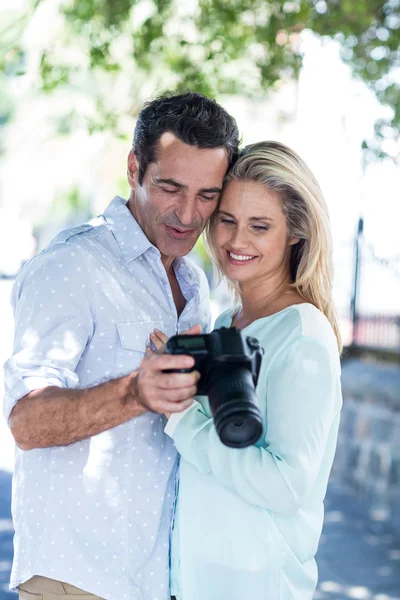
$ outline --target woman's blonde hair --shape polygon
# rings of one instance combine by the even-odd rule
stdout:
[[[291,285],[305,300],[318,308],[329,320],[337,339],[340,352],[342,345],[337,316],[332,297],[332,280],[333,276],[332,253],[332,242],[328,211],[322,192],[314,176],[303,160],[292,150],[281,143],[270,141],[265,141],[247,146],[241,153],[239,158],[226,176],[226,183],[233,180],[253,181],[263,184],[271,191],[276,193],[282,204],[282,208],[286,218],[289,236],[299,238],[299,242],[293,245],[291,249],[290,265],[292,281]],[[206,229],[206,243],[220,276],[224,276],[235,295],[235,301],[239,301],[239,289],[237,283],[223,275],[217,256],[213,234],[217,218],[217,211],[210,220]]]

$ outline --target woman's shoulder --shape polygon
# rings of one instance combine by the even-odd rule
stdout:
[[[328,319],[323,313],[323,312],[310,303],[304,303],[293,306],[295,307],[301,325],[301,336],[309,339],[313,339],[336,353],[338,352],[336,336]]]
[[[277,353],[294,346],[298,346],[300,340],[305,340],[326,348],[331,355],[338,355],[338,350],[336,338],[332,328],[326,316],[318,309],[313,305],[309,303],[300,303],[288,307],[271,316],[257,321],[250,325],[249,329],[260,341],[269,346],[274,346]]]
[[[231,308],[230,308],[219,315],[216,320],[214,325],[214,329],[216,329],[222,327],[230,327],[231,325],[233,313],[233,309]]]

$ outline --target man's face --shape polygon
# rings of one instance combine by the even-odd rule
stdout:
[[[156,162],[148,164],[141,187],[138,182],[138,163],[132,151],[128,159],[128,177],[132,192],[129,207],[151,243],[159,249],[164,261],[188,254],[193,247],[204,228],[209,218],[216,208],[222,187],[224,177],[228,167],[228,156],[225,148],[201,149],[185,144],[168,131],[162,135],[159,141]]]

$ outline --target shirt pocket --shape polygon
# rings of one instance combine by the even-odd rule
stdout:
[[[138,322],[125,322],[116,324],[117,330],[117,340],[116,365],[118,376],[129,373],[138,368],[146,350],[149,340],[150,333],[156,328],[163,330],[163,323],[160,321],[142,321]]]
[[[20,588],[18,588],[18,594],[19,600],[43,600],[43,596],[42,594],[38,594],[25,591]]]

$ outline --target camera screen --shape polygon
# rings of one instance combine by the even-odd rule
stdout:
[[[200,349],[205,347],[203,336],[193,336],[189,335],[187,336],[179,336],[177,340],[177,347],[185,349]]]

